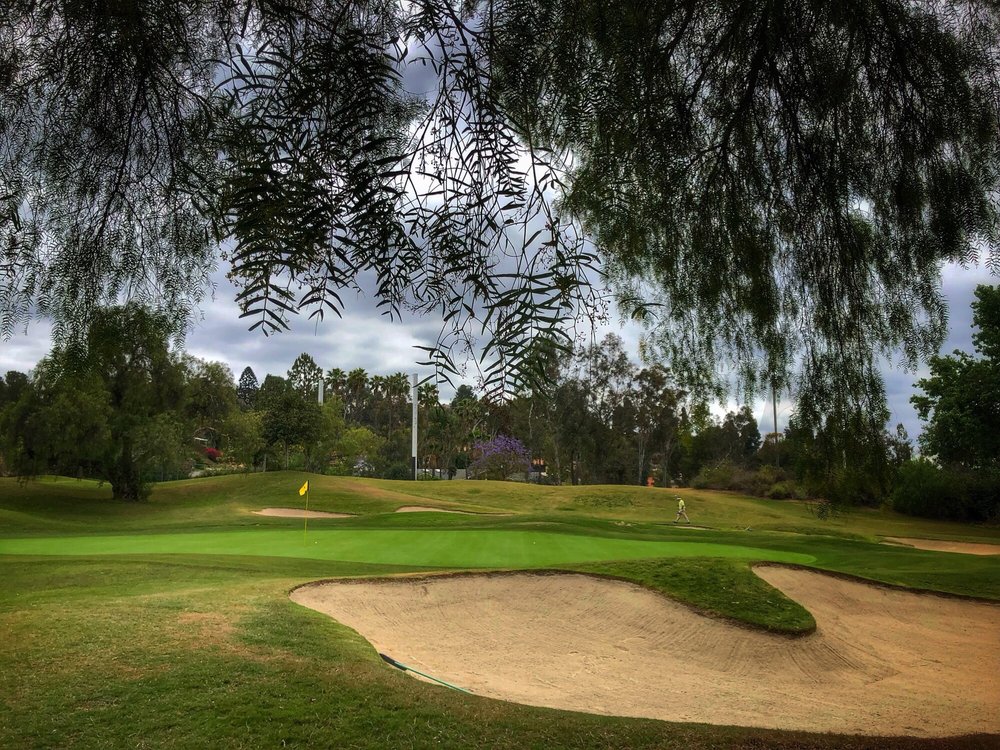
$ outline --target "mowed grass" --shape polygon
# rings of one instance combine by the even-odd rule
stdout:
[[[799,504],[783,504],[718,493],[688,497],[693,520],[717,527],[703,531],[672,527],[673,508],[646,488],[534,488],[504,483],[442,482],[400,483],[279,473],[252,477],[225,477],[161,484],[147,504],[114,503],[107,488],[67,479],[24,484],[0,479],[0,747],[258,747],[467,748],[970,747],[996,746],[995,738],[950,739],[945,741],[876,740],[589,716],[482,699],[413,680],[387,667],[361,637],[328,618],[289,602],[288,590],[306,581],[341,576],[375,576],[475,568],[559,568],[624,578],[661,592],[709,614],[789,634],[809,632],[815,625],[809,613],[755,576],[751,565],[763,561],[791,562],[897,584],[1000,600],[1000,558],[929,552],[875,544],[878,534],[998,541],[997,529],[893,520],[892,514],[852,514],[854,530],[830,528]],[[253,508],[302,505],[295,491],[309,477],[311,507],[359,514],[352,519],[311,521],[306,536],[300,520],[256,517]],[[395,514],[400,505],[425,505],[513,515]],[[752,511],[765,523],[706,523],[705,516],[721,519]]]
[[[810,555],[747,546],[694,541],[653,541],[514,530],[347,530],[249,530],[218,532],[48,538],[0,539],[0,555],[62,555],[177,554],[254,555],[441,568],[530,568],[591,561],[689,557],[709,557],[808,564],[816,560]]]

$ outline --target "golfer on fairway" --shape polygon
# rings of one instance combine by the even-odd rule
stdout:
[[[690,524],[690,520],[686,513],[684,500],[680,496],[676,496],[677,501],[678,505],[677,515],[674,522],[675,524],[682,516]]]

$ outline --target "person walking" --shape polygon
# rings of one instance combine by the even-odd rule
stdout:
[[[690,525],[692,523],[686,513],[686,508],[684,500],[679,496],[675,496],[677,500],[678,504],[677,516],[674,521],[674,524],[678,522],[682,516]]]

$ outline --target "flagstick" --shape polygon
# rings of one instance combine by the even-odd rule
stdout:
[[[307,541],[307,533],[308,517],[309,495],[309,490],[307,486],[306,495],[306,513],[304,516],[304,541]]]

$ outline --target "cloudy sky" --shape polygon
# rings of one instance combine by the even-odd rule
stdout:
[[[303,318],[293,319],[291,331],[269,336],[247,330],[249,323],[240,319],[233,298],[236,290],[217,272],[215,294],[202,303],[202,317],[187,337],[186,350],[195,357],[225,362],[237,378],[245,366],[251,366],[261,381],[267,373],[284,375],[300,352],[308,352],[325,370],[335,366],[347,370],[360,367],[372,374],[420,372],[422,378],[432,373],[415,365],[422,357],[416,346],[434,344],[440,322],[427,318],[392,322],[380,315],[370,297],[345,298],[348,307],[343,319],[330,316],[318,325]],[[945,353],[957,349],[972,352],[971,302],[976,284],[997,282],[983,267],[964,269],[950,265],[943,273],[943,290],[950,307],[949,336],[942,349]],[[44,321],[34,321],[26,332],[0,343],[0,374],[12,369],[27,372],[51,349],[50,326]],[[918,434],[921,426],[909,401],[914,383],[925,371],[907,372],[897,367],[887,367],[885,373],[892,424],[903,423],[912,438]],[[594,331],[597,338],[612,330],[622,335],[628,351],[637,359],[639,327],[610,325]],[[773,430],[770,404],[760,401],[752,405],[762,433]],[[790,403],[779,400],[778,426],[783,429],[790,412]],[[475,382],[474,365],[468,372],[468,382]],[[450,398],[451,388],[442,387],[442,395]]]

